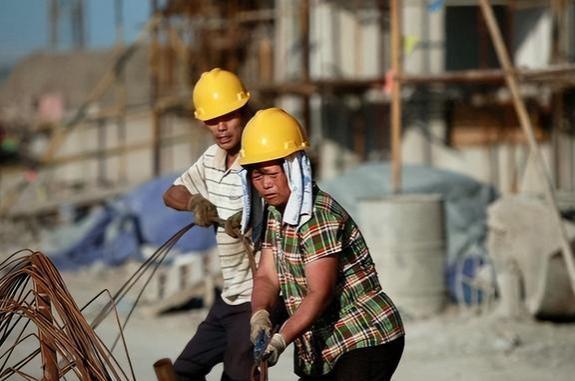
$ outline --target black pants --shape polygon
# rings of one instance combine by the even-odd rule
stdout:
[[[404,338],[403,336],[388,343],[374,347],[356,349],[342,355],[338,360],[333,370],[329,374],[319,377],[302,377],[299,381],[388,381],[390,380],[398,365],[403,352],[404,344]]]
[[[196,333],[186,346],[175,362],[174,369],[179,380],[192,381],[206,381],[205,377],[215,365],[223,361],[224,371],[221,380],[246,381],[250,379],[250,374],[253,363],[253,351],[249,336],[251,309],[250,303],[245,303],[238,305],[228,305],[218,295],[215,302],[204,321],[199,325]]]

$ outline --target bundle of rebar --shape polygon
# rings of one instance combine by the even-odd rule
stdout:
[[[22,250],[11,255],[0,264],[0,357],[0,381],[10,379],[16,374],[27,380],[55,380],[74,376],[80,380],[136,380],[123,334],[123,330],[150,280],[171,249],[182,235],[195,225],[192,223],[181,229],[144,262],[117,292],[111,297],[90,324],[81,311],[104,293],[110,293],[106,290],[102,291],[80,310],[68,290],[59,272],[45,255],[38,251]],[[95,332],[95,328],[112,312],[115,313],[119,329],[119,333],[111,347],[107,347]],[[120,322],[116,309],[118,304],[146,273],[147,277],[124,321]],[[112,353],[116,345],[121,338],[130,369],[129,373],[123,370]],[[20,353],[16,349],[34,339],[38,341],[38,348],[31,353],[14,359]],[[42,369],[30,369],[37,355],[41,353]]]

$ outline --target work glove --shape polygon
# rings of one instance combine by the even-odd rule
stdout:
[[[224,228],[226,233],[230,236],[234,238],[239,238],[241,234],[241,229],[242,211],[241,211],[234,214],[228,218],[225,222]]]
[[[192,211],[195,217],[195,224],[199,226],[207,227],[212,225],[216,222],[218,217],[217,208],[208,200],[199,194],[194,194],[189,198],[187,205],[187,210]]]
[[[269,337],[271,330],[272,326],[269,317],[269,311],[261,309],[255,312],[252,316],[250,320],[250,339],[253,344],[256,344],[257,338],[261,331],[265,332],[266,337]]]
[[[275,333],[272,337],[267,347],[263,357],[265,359],[267,359],[268,366],[272,366],[276,364],[281,354],[286,349],[286,343],[284,337],[279,333]]]

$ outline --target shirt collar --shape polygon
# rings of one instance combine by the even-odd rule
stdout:
[[[231,167],[226,169],[226,163],[227,151],[223,149],[216,145],[216,151],[214,155],[214,163],[217,168],[224,171],[224,176],[228,174],[230,171],[237,172],[241,171],[243,168],[239,164],[239,154],[236,158]]]
[[[270,212],[275,218],[280,220],[281,222],[281,214],[275,206],[269,205],[267,207]]]

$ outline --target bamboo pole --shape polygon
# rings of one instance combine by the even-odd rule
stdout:
[[[470,83],[474,84],[481,83],[497,83],[505,81],[505,72],[500,69],[473,69],[467,70],[450,71],[438,74],[417,74],[403,75],[399,78],[403,84],[421,84],[438,83],[442,84],[447,83]],[[558,86],[564,85],[563,79],[572,78],[575,73],[575,65],[571,64],[561,64],[539,69],[520,69],[514,68],[513,71],[519,80],[529,82],[538,82],[543,81],[548,82],[552,80],[556,82]]]
[[[402,167],[401,146],[402,112],[401,103],[401,81],[400,79],[403,74],[402,65],[403,54],[402,53],[402,25],[401,20],[402,0],[391,0],[391,6],[390,10],[391,14],[391,50],[392,65],[391,69],[394,75],[392,91],[391,116],[392,170],[392,184],[391,189],[394,194],[401,192],[401,165]]]
[[[557,205],[555,192],[541,153],[540,149],[536,141],[531,123],[523,100],[520,95],[517,78],[507,50],[505,46],[489,0],[478,0],[484,17],[500,63],[505,73],[505,77],[507,85],[512,95],[514,106],[516,111],[522,128],[528,140],[531,152],[534,156],[541,177],[544,183],[545,196],[549,205],[552,209],[560,235],[562,253],[566,264],[573,291],[575,293],[575,263],[572,251],[562,219]]]
[[[160,127],[161,117],[159,111],[156,107],[156,103],[159,96],[159,74],[160,70],[159,35],[159,25],[155,25],[151,28],[150,35],[150,106],[152,125],[152,138],[153,142],[152,155],[152,172],[153,176],[159,176],[161,171],[161,164],[160,160],[161,148],[161,134]],[[151,0],[152,15],[157,14],[159,9],[158,0]]]
[[[127,94],[126,71],[124,67],[118,67],[116,74],[117,83],[116,86],[116,93],[118,114],[116,118],[117,136],[118,145],[123,148],[126,144],[126,128]],[[124,45],[124,23],[123,0],[115,0],[115,13],[116,35],[116,45],[119,49],[123,49]],[[117,178],[122,182],[127,182],[127,159],[124,151],[119,157]]]
[[[301,0],[300,7],[300,28],[301,50],[302,79],[304,84],[309,84],[310,80],[310,43],[309,39],[310,29],[310,0]],[[302,105],[304,126],[309,136],[310,130],[311,115],[310,104],[310,99],[309,95],[302,95]]]

